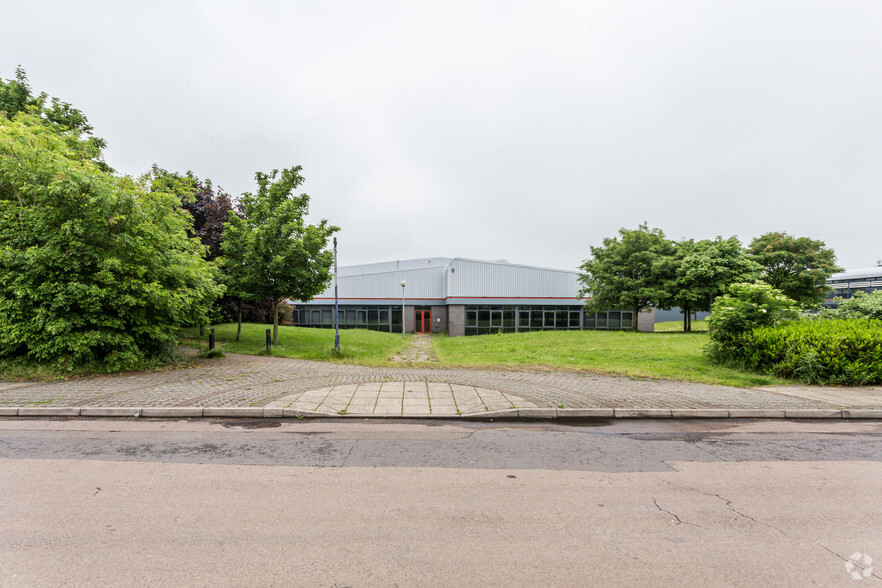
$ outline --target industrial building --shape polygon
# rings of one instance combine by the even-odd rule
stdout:
[[[852,298],[856,292],[864,292],[869,293],[873,291],[882,289],[882,267],[877,266],[869,268],[849,270],[832,275],[827,282],[830,289],[827,299],[827,304],[835,304],[835,298],[847,299]]]
[[[583,308],[584,300],[579,297],[578,272],[508,263],[502,260],[486,261],[461,258],[425,258],[419,259],[339,267],[337,280],[340,328],[357,328],[401,333],[403,308],[404,331],[414,333],[447,332],[452,336],[521,332],[543,330],[628,330],[632,324],[632,311],[613,310],[601,313],[586,313]],[[293,324],[304,327],[334,328],[334,284],[308,304],[295,301]],[[652,313],[641,313],[637,320],[640,330],[653,331]]]

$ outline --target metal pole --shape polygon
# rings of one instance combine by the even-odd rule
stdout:
[[[337,240],[335,236],[333,239],[334,251],[334,292],[335,296],[334,315],[335,337],[335,353],[340,353],[339,318],[338,289],[337,270]]]
[[[402,337],[405,338],[405,292],[406,280],[401,280],[400,284],[402,288]]]

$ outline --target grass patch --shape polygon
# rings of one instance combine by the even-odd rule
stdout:
[[[405,343],[400,334],[396,334],[356,329],[340,330],[341,350],[339,355],[334,352],[334,330],[285,326],[279,326],[279,343],[272,347],[270,355],[280,357],[357,363],[367,365],[382,365],[388,362],[403,349]],[[234,322],[215,326],[216,349],[220,348],[223,352],[256,355],[266,355],[265,337],[266,325],[260,324],[242,323],[242,341],[235,341],[237,326]],[[207,333],[198,341],[198,329],[185,330],[185,344],[206,346]]]
[[[51,362],[39,363],[20,358],[13,359],[0,359],[0,381],[51,381],[108,375],[106,368],[97,368],[88,365],[72,367],[62,362]],[[181,354],[177,353],[169,357],[148,359],[141,362],[131,370],[126,370],[127,373],[141,371],[159,371],[177,368],[188,363],[188,359]]]
[[[666,321],[664,322],[655,323],[655,332],[683,332],[683,321]],[[692,332],[708,332],[708,324],[706,320],[693,320],[691,324]]]
[[[756,374],[710,363],[701,350],[709,341],[707,333],[636,333],[624,331],[543,331],[538,332],[461,337],[438,337],[434,339],[435,351],[443,366],[462,366],[481,367],[496,366],[529,368],[546,367],[588,371],[641,378],[665,379],[744,387],[764,385],[778,385],[786,383],[774,377]]]

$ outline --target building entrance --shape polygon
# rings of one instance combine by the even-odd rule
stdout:
[[[415,312],[414,333],[431,333],[431,310],[416,310]]]

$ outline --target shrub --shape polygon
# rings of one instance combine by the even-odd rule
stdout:
[[[861,318],[866,318],[882,320],[882,290],[877,290],[871,293],[858,292],[850,299],[840,301],[837,308],[824,311],[824,316],[830,318],[844,318],[848,319]]]
[[[882,320],[864,319],[848,320],[805,320],[789,322],[774,326],[761,327],[739,335],[732,340],[730,347],[745,368],[811,384],[865,385],[882,383]]]
[[[737,283],[730,286],[729,293],[716,299],[713,305],[711,314],[707,320],[711,341],[705,350],[711,359],[720,363],[731,363],[733,353],[738,351],[740,336],[762,326],[771,326],[797,318],[796,302],[784,296],[781,292],[762,282],[754,283]]]

